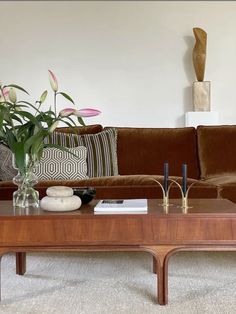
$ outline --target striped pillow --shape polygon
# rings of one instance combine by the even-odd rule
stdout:
[[[111,128],[96,134],[85,134],[81,135],[61,133],[55,132],[46,139],[46,143],[57,144],[66,147],[85,146],[87,149],[87,158],[88,176],[92,177],[113,176],[118,175],[117,154],[117,133],[116,129]]]
[[[86,161],[87,149],[82,146],[71,148],[68,150],[71,152],[62,151],[56,148],[46,148],[43,150],[43,154],[41,159],[34,171],[34,173],[38,178],[40,180],[76,180],[88,178],[86,174],[87,174],[87,166]],[[70,154],[73,153],[74,155]]]

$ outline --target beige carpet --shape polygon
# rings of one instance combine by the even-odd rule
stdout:
[[[25,276],[19,276],[15,274],[15,262],[14,255],[7,255],[2,258],[2,301],[0,305],[0,313],[48,314],[52,313],[59,314],[90,314],[97,313],[102,314],[125,313],[129,314],[158,313],[201,314],[205,313],[210,314],[214,313],[225,314],[236,313],[236,253],[209,253],[201,252],[193,253],[185,252],[177,254],[171,258],[169,270],[169,304],[165,306],[156,305],[156,277],[152,272],[152,257],[146,253],[53,253],[29,254],[27,261],[27,272]]]

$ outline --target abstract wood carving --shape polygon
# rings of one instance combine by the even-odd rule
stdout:
[[[206,56],[207,33],[202,29],[200,28],[193,28],[193,31],[196,41],[195,45],[193,49],[193,63],[196,75],[198,81],[202,81],[205,79],[204,78]]]

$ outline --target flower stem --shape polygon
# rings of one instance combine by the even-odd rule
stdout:
[[[57,115],[56,108],[56,98],[57,94],[55,91],[54,96],[54,107],[55,117]]]

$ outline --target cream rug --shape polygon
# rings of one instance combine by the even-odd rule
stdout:
[[[52,313],[59,314],[111,314],[115,313],[140,314],[148,313],[210,314],[214,313],[225,314],[236,313],[236,253],[212,253],[198,252],[193,253],[185,252],[177,254],[170,259],[169,272],[169,305],[161,306],[156,303],[156,277],[152,272],[152,256],[146,253],[46,253],[28,254],[27,263],[27,273],[23,276],[15,275],[15,260],[14,255],[7,255],[2,258],[2,301],[0,305],[0,313],[48,314]]]

